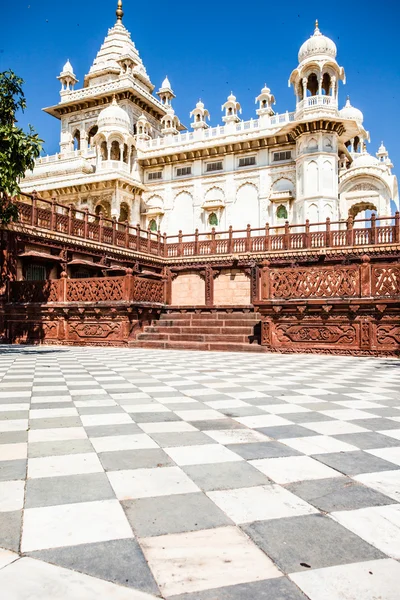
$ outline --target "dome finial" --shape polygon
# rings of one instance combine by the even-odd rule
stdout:
[[[319,23],[318,19],[316,19],[315,24],[314,36],[315,35],[321,35],[319,28]]]
[[[122,22],[122,19],[124,15],[124,13],[122,9],[122,0],[118,0],[117,8],[116,12],[117,20],[118,21]]]

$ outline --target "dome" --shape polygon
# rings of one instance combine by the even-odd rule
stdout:
[[[114,96],[112,103],[107,107],[101,111],[98,117],[97,123],[99,130],[104,129],[110,130],[117,129],[121,129],[130,130],[130,120],[128,115],[125,110],[118,105],[116,100]]]
[[[356,108],[351,105],[349,97],[347,97],[347,100],[345,105],[339,112],[339,114],[342,118],[354,120],[360,123],[360,125],[363,121],[363,114],[360,110]]]
[[[321,34],[321,33],[318,27],[318,21],[316,21],[316,25],[314,33],[310,38],[303,43],[299,51],[298,57],[299,63],[312,56],[321,55],[327,55],[335,59],[337,52],[336,44],[329,38]]]
[[[64,66],[62,70],[63,73],[72,73],[73,75],[73,68],[69,60],[70,59],[68,59]]]
[[[236,102],[236,98],[233,94],[232,91],[231,93],[228,97],[227,100],[228,102],[232,102],[234,103]]]
[[[361,154],[353,161],[353,162],[351,166],[355,168],[376,166],[380,164],[378,159],[366,152],[365,152]]]
[[[166,76],[162,84],[161,89],[171,89],[171,85],[169,80],[167,76]]]

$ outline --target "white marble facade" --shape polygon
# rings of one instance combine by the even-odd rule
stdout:
[[[211,128],[208,123],[209,113],[200,99],[190,114],[192,121],[189,131],[182,125],[173,108],[174,93],[167,77],[156,94],[128,30],[122,23],[123,12],[119,2],[116,23],[109,31],[80,89],[73,89],[78,81],[68,60],[58,78],[61,82],[60,103],[45,110],[61,122],[60,153],[38,159],[34,171],[27,173],[21,187],[25,191],[36,191],[43,197],[98,213],[167,233],[219,230],[244,229],[248,223],[253,227],[282,225],[287,220],[292,223],[316,222],[348,218],[349,214],[360,217],[372,210],[382,216],[391,215],[398,202],[397,180],[391,171],[393,166],[383,143],[374,157],[365,149],[370,135],[364,128],[362,113],[348,102],[339,110],[339,86],[346,81],[344,70],[336,60],[336,45],[321,33],[316,22],[314,34],[300,47],[297,67],[288,78],[295,95],[294,111],[276,115],[273,109],[275,98],[266,84],[256,99],[257,108],[253,119],[241,121],[241,106],[232,92],[222,107],[224,124]]]

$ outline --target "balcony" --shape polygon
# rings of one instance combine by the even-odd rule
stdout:
[[[335,97],[327,95],[314,95],[306,98],[298,102],[295,115],[296,119],[308,118],[312,112],[317,116],[321,116],[337,114],[338,108],[337,100]]]

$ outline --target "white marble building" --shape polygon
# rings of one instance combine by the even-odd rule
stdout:
[[[222,107],[224,124],[209,128],[209,112],[200,100],[191,113],[191,129],[187,131],[173,110],[174,93],[167,77],[156,94],[129,32],[123,24],[122,1],[118,0],[117,22],[109,31],[80,89],[73,89],[78,82],[68,60],[58,78],[61,82],[60,103],[44,110],[61,122],[60,153],[38,159],[34,171],[27,173],[22,185],[23,191],[37,191],[43,197],[98,213],[171,234],[217,229],[244,229],[249,222],[252,227],[276,226],[288,221],[295,223],[343,219],[373,210],[382,217],[392,214],[393,201],[398,207],[397,181],[391,170],[393,166],[383,143],[374,157],[365,149],[370,137],[363,124],[363,114],[347,100],[343,108],[339,110],[339,92],[346,75],[336,59],[337,50],[333,41],[321,34],[317,22],[313,35],[300,47],[297,67],[288,78],[295,94],[294,111],[276,115],[273,109],[275,98],[266,84],[255,99],[257,107],[254,118],[247,121],[240,120],[241,106],[232,92]]]

